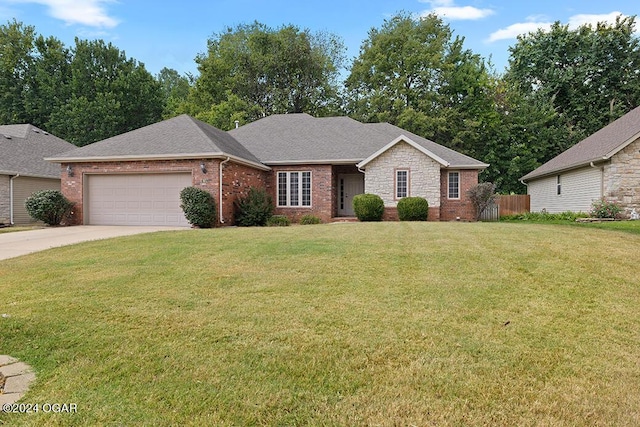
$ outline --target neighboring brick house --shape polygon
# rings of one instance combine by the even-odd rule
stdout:
[[[531,211],[535,212],[545,210],[551,214],[565,211],[588,212],[591,208],[593,202],[602,198],[618,203],[624,210],[627,216],[633,209],[640,213],[640,106],[575,145],[523,177],[522,181],[527,185],[527,191],[531,198]]]
[[[77,224],[119,224],[188,225],[179,207],[178,193],[183,188],[191,185],[207,189],[217,200],[220,224],[233,224],[234,201],[253,186],[265,188],[274,198],[277,214],[285,215],[295,221],[305,214],[316,215],[326,222],[338,217],[353,216],[352,201],[355,195],[365,192],[379,194],[385,202],[387,220],[397,218],[397,200],[407,196],[421,196],[429,200],[431,220],[473,220],[473,211],[465,191],[477,183],[479,171],[488,165],[389,124],[364,124],[346,117],[315,118],[305,113],[270,116],[228,132],[222,131],[186,115],[180,116],[76,149],[48,159],[62,165],[62,192],[77,205],[72,216]]]
[[[44,160],[45,157],[68,151],[75,146],[49,133],[29,124],[15,124],[11,125],[0,125],[0,225],[27,224],[37,222],[29,216],[24,205],[26,198],[36,191],[49,189],[60,190],[60,167]]]

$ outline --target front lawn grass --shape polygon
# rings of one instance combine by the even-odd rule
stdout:
[[[159,426],[188,425],[505,425],[640,426],[640,291],[638,271],[639,235],[553,225],[485,223],[402,223],[337,224],[299,227],[192,230],[132,236],[60,248],[0,262],[0,314],[0,354],[10,354],[33,366],[39,377],[22,403],[77,403],[76,414],[0,414],[0,424],[20,426],[140,425]]]

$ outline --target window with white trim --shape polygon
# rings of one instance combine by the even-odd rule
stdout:
[[[292,171],[290,172],[278,172],[278,194],[277,199],[279,207],[298,207],[300,206],[307,207],[311,206],[311,171]]]
[[[557,175],[557,195],[561,195],[562,194],[561,187],[561,176],[559,175]]]
[[[460,172],[448,172],[448,199],[460,199]]]
[[[408,180],[409,170],[396,170],[396,199],[407,197],[408,195],[409,184]]]

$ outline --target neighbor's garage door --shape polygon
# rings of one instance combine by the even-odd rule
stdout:
[[[184,188],[192,185],[191,174],[173,174],[90,175],[87,176],[85,199],[85,212],[88,211],[88,223],[94,225],[149,225],[188,226],[180,205],[179,193]]]

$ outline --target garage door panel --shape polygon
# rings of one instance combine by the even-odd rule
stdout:
[[[91,175],[87,177],[87,192],[85,200],[85,205],[88,212],[88,223],[98,225],[155,225],[188,226],[180,205],[179,193],[184,188],[192,185],[191,174],[185,173],[178,174],[140,174],[118,175]]]

